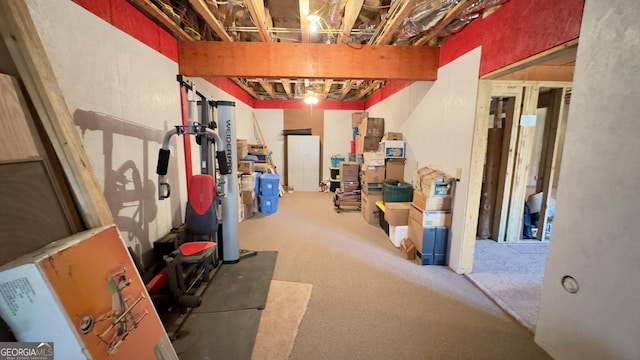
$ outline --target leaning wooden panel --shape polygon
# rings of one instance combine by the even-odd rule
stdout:
[[[179,43],[179,72],[188,76],[299,78],[395,80],[422,80],[431,81],[436,80],[439,61],[439,49],[431,47],[399,46],[379,46],[335,44],[291,43],[234,42],[183,41]]]
[[[28,125],[33,122],[30,119],[30,113],[20,91],[18,83],[16,79],[8,75],[0,74],[0,122],[3,128],[0,134],[0,161],[9,161],[40,158],[42,155],[36,145],[34,138],[33,129]]]
[[[488,125],[490,109],[491,82],[479,80],[476,111],[472,144],[472,150],[469,174],[469,187],[466,207],[465,208],[465,220],[463,234],[460,266],[459,273],[468,273],[472,271],[473,260],[478,222],[480,201],[482,189],[483,171],[487,147]]]
[[[535,141],[535,126],[531,126],[519,124],[519,131],[513,175],[513,180],[507,224],[506,242],[515,242],[522,239],[522,234],[524,213],[524,205],[526,198],[526,188],[534,141]],[[537,105],[539,88],[536,86],[529,86],[525,88],[522,114],[535,116],[537,111]]]
[[[19,75],[26,88],[41,123],[55,150],[86,226],[94,227],[113,223],[113,218],[101,188],[94,174],[71,115],[68,109],[45,50],[39,37],[25,1],[0,1],[0,33],[18,70]]]

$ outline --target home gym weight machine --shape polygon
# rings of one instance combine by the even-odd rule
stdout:
[[[205,96],[196,91],[193,83],[178,75],[177,79],[180,84],[183,101],[183,124],[175,126],[164,137],[162,147],[159,151],[157,172],[158,176],[158,196],[161,201],[170,197],[171,187],[165,178],[170,157],[169,142],[174,135],[185,135],[185,156],[188,199],[185,214],[185,242],[175,251],[164,257],[166,268],[165,274],[175,301],[179,306],[194,307],[200,305],[200,297],[188,294],[195,282],[210,280],[211,270],[217,267],[218,258],[225,263],[237,263],[241,258],[238,242],[238,188],[237,171],[233,164],[237,164],[237,156],[234,111],[235,103],[228,101],[208,101]],[[187,135],[194,135],[200,148],[200,174],[191,176],[191,165],[190,140]],[[219,177],[215,181],[216,171],[213,156],[213,149],[219,166]],[[209,116],[217,108],[219,127]],[[221,220],[217,216],[218,195],[221,199]],[[241,257],[254,255],[256,252],[245,252]],[[218,226],[222,219],[222,232],[218,231]],[[217,126],[219,134],[214,131]]]

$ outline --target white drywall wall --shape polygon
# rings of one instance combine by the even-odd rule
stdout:
[[[556,212],[543,286],[541,303],[535,339],[554,359],[640,359],[640,251],[638,211],[640,202],[640,188],[637,181],[640,176],[640,122],[637,117],[640,112],[640,63],[637,58],[640,53],[640,9],[636,0],[623,0],[614,2],[585,1],[573,88],[560,174]],[[571,294],[563,289],[560,282],[566,274],[575,278],[579,285],[578,293]]]
[[[283,183],[284,175],[284,137],[282,133],[284,126],[284,111],[281,109],[255,109],[254,112],[262,133],[264,140],[272,154],[272,159],[276,168],[277,173],[281,175],[281,183]],[[256,131],[246,138],[251,143],[257,143],[258,135]]]
[[[470,271],[461,267],[461,254],[462,238],[468,190],[468,182],[474,125],[480,60],[480,47],[438,69],[438,80],[431,82],[417,82],[368,109],[370,117],[385,117],[385,132],[398,131],[403,133],[406,141],[406,150],[405,181],[412,183],[415,179],[416,169],[427,166],[439,169],[455,177],[457,168],[462,169],[461,178],[456,187],[450,240],[449,267],[460,273]]]
[[[329,168],[332,156],[338,154],[348,160],[348,155],[350,151],[350,142],[353,138],[352,121],[352,114],[357,111],[332,110],[324,110],[323,150],[322,179],[327,181],[330,177],[330,172]]]

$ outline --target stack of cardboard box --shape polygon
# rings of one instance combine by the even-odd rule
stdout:
[[[451,219],[452,200],[456,182],[455,178],[437,170],[426,167],[417,171],[413,200],[409,209],[408,232],[408,237],[415,246],[417,252],[420,256],[421,265],[446,265],[447,261],[448,236]]]
[[[358,190],[359,186],[359,165],[354,162],[341,162],[339,166],[340,188],[342,193],[350,193]]]

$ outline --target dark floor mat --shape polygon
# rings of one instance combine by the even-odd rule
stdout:
[[[261,310],[250,309],[233,311],[210,313],[192,313],[182,329],[180,338],[174,341],[173,345],[180,360],[202,360],[207,359],[226,360],[250,360],[260,320]]]
[[[247,309],[264,309],[277,257],[277,252],[261,251],[255,256],[244,258],[236,264],[223,264],[202,297],[202,303],[199,307],[194,309],[194,313],[207,313]]]

